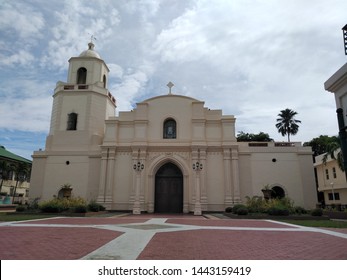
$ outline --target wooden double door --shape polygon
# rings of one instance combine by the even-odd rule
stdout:
[[[154,209],[156,213],[183,213],[183,175],[181,171],[175,164],[171,163],[167,163],[160,168],[157,172],[155,178],[155,209]]]

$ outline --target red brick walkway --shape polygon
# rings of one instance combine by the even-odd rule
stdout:
[[[159,259],[163,260],[174,259],[226,260],[230,259],[237,260],[296,260],[301,259],[309,260],[338,259],[347,260],[347,240],[318,233],[308,232],[289,232],[239,231],[217,230],[207,230],[198,230],[177,232],[157,233],[145,249],[141,254],[138,259]]]
[[[47,227],[43,228],[37,227],[0,227],[0,260],[67,260],[78,259],[117,237],[123,233],[111,231],[89,228],[71,228]]]
[[[141,236],[150,236],[145,246],[139,249],[138,259],[218,259],[234,259],[255,260],[259,259],[296,260],[306,259],[313,260],[327,259],[336,260],[347,260],[347,237],[346,230],[331,230],[342,236],[334,236],[326,232],[311,232],[307,229],[294,226],[267,221],[257,220],[211,220],[201,217],[186,215],[167,216],[163,215],[142,215],[107,218],[98,217],[86,218],[58,218],[32,221],[26,222],[0,223],[0,260],[28,260],[32,259],[61,260],[79,259],[111,244],[118,250],[117,243],[119,239],[126,243],[128,234],[137,240],[141,240]],[[127,224],[136,225],[131,227],[123,226]],[[128,241],[134,243],[134,239]],[[118,256],[121,252],[115,252]],[[143,222],[146,226],[142,227]]]

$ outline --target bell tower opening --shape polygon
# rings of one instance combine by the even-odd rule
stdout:
[[[77,74],[77,84],[86,84],[87,73],[87,69],[83,67],[82,67],[78,69]]]

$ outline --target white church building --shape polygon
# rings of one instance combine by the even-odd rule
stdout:
[[[223,114],[222,110],[208,109],[203,101],[189,97],[171,93],[172,82],[168,84],[169,92],[163,95],[158,95],[138,103],[133,110],[116,114],[116,101],[107,88],[109,68],[94,49],[94,44],[89,42],[89,49],[83,52],[77,57],[70,58],[67,82],[58,82],[54,91],[50,130],[44,151],[34,151],[30,193],[30,197],[45,200],[62,196],[62,185],[71,183],[73,196],[81,197],[87,200],[95,200],[111,210],[132,211],[135,215],[142,212],[155,213],[192,213],[199,215],[204,211],[224,211],[226,207],[245,201],[246,196],[262,196],[261,189],[266,185],[273,189],[276,196],[291,198],[296,205],[314,209],[316,202],[316,192],[311,147],[303,147],[300,143],[272,142],[237,142],[235,135],[235,116]]]

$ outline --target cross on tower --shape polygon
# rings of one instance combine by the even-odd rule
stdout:
[[[93,40],[97,40],[97,39],[94,35],[89,33],[91,35],[90,40],[91,43],[93,43]]]
[[[166,85],[169,87],[169,94],[172,94],[171,90],[174,85],[171,81]]]

